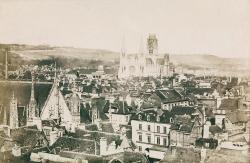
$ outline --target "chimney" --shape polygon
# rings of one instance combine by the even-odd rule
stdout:
[[[8,51],[6,47],[5,52],[5,79],[8,80]]]

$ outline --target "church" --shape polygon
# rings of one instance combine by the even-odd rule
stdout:
[[[120,58],[120,64],[118,74],[118,78],[126,79],[132,77],[147,77],[151,76],[156,77],[167,77],[172,76],[173,71],[172,70],[173,68],[172,64],[169,59],[169,54],[159,54],[158,51],[158,40],[155,34],[149,34],[147,41],[147,52],[145,53],[142,45],[140,45],[140,52],[136,54],[127,54],[124,47],[122,48]]]

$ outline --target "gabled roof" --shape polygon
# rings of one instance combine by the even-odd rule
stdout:
[[[155,92],[158,97],[160,97],[161,101],[161,102],[165,103],[179,101],[184,99],[183,95],[181,94],[177,91],[173,89],[169,89],[171,90],[156,90]]]

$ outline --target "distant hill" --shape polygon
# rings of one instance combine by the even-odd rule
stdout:
[[[201,67],[206,68],[222,68],[231,67],[246,66],[248,62],[248,60],[243,58],[224,58],[213,55],[207,55],[209,54],[201,55],[195,54],[197,55],[171,55],[170,58],[171,61],[178,65],[191,66]]]
[[[72,66],[84,66],[82,65],[90,66],[94,64],[114,65],[118,66],[119,62],[119,52],[115,52],[107,50],[99,49],[89,49],[69,47],[52,47],[48,45],[41,45],[7,44],[0,44],[0,48],[5,48],[7,47],[11,49],[12,56],[15,60],[11,63],[18,63],[22,62],[23,63],[30,62],[36,60],[40,61],[45,60],[57,59],[59,58],[62,64],[68,65],[72,64]],[[195,54],[190,54],[188,55],[170,55],[170,60],[176,65],[181,65],[185,67],[208,68],[220,68],[246,66],[248,61],[247,59],[237,58],[224,58],[213,55],[203,54],[205,55]],[[0,55],[0,63],[4,63],[4,55]]]

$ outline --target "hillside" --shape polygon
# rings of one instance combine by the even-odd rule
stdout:
[[[0,44],[0,48],[7,48],[5,47],[11,48],[11,56],[12,58],[11,63],[17,64],[24,63],[34,63],[34,61],[42,62],[57,59],[59,63],[63,66],[65,65],[70,66],[96,66],[97,64],[112,65],[118,66],[119,62],[119,53],[107,50],[97,49],[88,49],[68,47],[53,47],[46,45],[42,45],[36,46],[32,45],[8,44]],[[248,60],[239,58],[223,58],[213,55],[204,54],[204,55],[197,54],[181,55],[176,55],[172,54],[174,55],[170,55],[170,60],[176,65],[180,65],[191,68],[193,67],[198,68],[216,68],[220,69],[234,67],[246,67]],[[0,55],[0,63],[4,63],[4,55]]]

